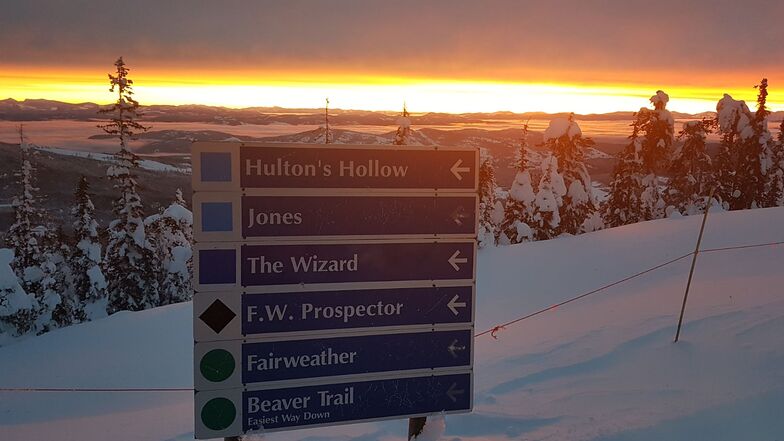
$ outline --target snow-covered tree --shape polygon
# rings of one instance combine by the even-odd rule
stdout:
[[[97,311],[100,316],[100,308],[94,308],[88,305],[102,304],[105,311],[106,287],[107,283],[101,268],[102,256],[102,249],[99,239],[98,224],[95,218],[95,208],[91,199],[89,182],[86,177],[81,176],[75,192],[75,205],[72,209],[74,238],[76,243],[70,258],[70,264],[72,275],[72,286],[80,304],[84,306],[89,313],[83,318],[92,318]]]
[[[534,214],[533,218],[534,230],[534,235],[536,240],[544,240],[553,238],[559,236],[563,232],[561,222],[560,210],[563,205],[563,197],[566,195],[567,191],[563,178],[558,171],[558,160],[554,155],[550,154],[541,164],[542,175],[534,203]]]
[[[563,196],[563,203],[560,209],[560,232],[574,235],[585,231],[583,226],[597,210],[597,203],[592,191],[591,179],[584,162],[584,149],[591,147],[595,144],[592,139],[582,137],[582,131],[572,115],[567,118],[557,118],[552,120],[543,135],[544,147],[554,155],[558,162],[559,172],[563,179],[567,191]]]
[[[497,198],[496,196],[498,188],[496,181],[492,155],[485,149],[481,149],[479,173],[479,215],[478,236],[479,246],[482,247],[495,244],[497,225],[495,221],[495,214]]]
[[[14,249],[2,248],[0,252],[0,335],[5,334],[13,336],[21,336],[30,330],[37,308],[37,303],[34,297],[25,292],[12,268],[14,264]]]
[[[150,241],[153,245],[158,269],[158,280],[161,305],[175,303],[189,300],[192,295],[191,277],[192,273],[192,252],[191,245],[193,237],[193,217],[182,196],[182,192],[178,189],[176,194],[175,201],[160,214],[148,217],[145,222]]]
[[[732,210],[746,208],[742,196],[741,183],[743,179],[740,167],[744,153],[744,143],[753,133],[750,126],[752,114],[744,101],[734,99],[728,94],[724,94],[723,98],[717,102],[717,119],[716,123],[721,136],[720,149],[716,158],[716,171],[718,182],[717,194],[721,200],[725,209]]]
[[[658,91],[650,100],[655,109],[642,108],[636,113],[628,143],[618,156],[618,161],[613,172],[608,200],[604,203],[603,212],[604,222],[608,227],[612,227],[664,217],[666,204],[659,189],[659,177],[667,165],[674,134],[674,121],[672,115],[665,107],[670,97],[662,91]]]
[[[499,243],[510,244],[533,240],[534,236],[532,228],[532,224],[534,209],[534,203],[536,196],[532,183],[527,157],[528,145],[528,124],[526,123],[523,128],[520,144],[515,154],[513,166],[517,170],[504,208],[504,218],[499,229]]]
[[[639,112],[648,114],[642,117],[648,120],[643,126],[644,130],[644,135],[641,147],[641,156],[644,175],[642,179],[643,190],[641,198],[643,212],[645,220],[650,220],[664,217],[666,205],[661,192],[659,178],[666,169],[674,137],[674,120],[671,114],[666,108],[669,98],[667,94],[660,90],[649,99],[654,106],[653,110],[643,109]]]
[[[673,153],[673,159],[670,165],[670,178],[665,195],[666,202],[681,213],[690,215],[702,213],[708,205],[707,199],[716,184],[716,179],[711,158],[706,151],[706,137],[711,131],[712,122],[708,120],[686,122],[678,137],[684,143]]]
[[[779,129],[778,137],[776,141],[771,143],[771,168],[768,172],[768,179],[767,198],[773,205],[780,206],[784,206],[784,120],[782,120]]]
[[[629,138],[629,142],[617,156],[617,163],[614,169],[608,197],[602,207],[604,223],[609,227],[615,227],[639,222],[645,220],[642,209],[641,196],[643,191],[642,182],[642,162],[639,155],[641,140],[639,132],[640,128],[637,118],[633,124],[633,132]]]
[[[70,238],[67,238],[61,226],[57,233],[57,242],[59,248],[52,249],[52,260],[55,266],[57,272],[54,277],[58,287],[58,292],[60,296],[60,303],[55,309],[52,314],[54,326],[61,327],[81,322],[95,317],[85,314],[85,305],[75,287],[75,278],[72,264],[75,248]],[[105,316],[105,303],[102,308]]]
[[[398,120],[398,127],[393,144],[396,145],[408,145],[411,132],[411,123],[410,116],[404,103],[403,110],[401,116]]]
[[[32,308],[21,313],[27,323],[17,322],[17,329],[21,332],[30,332],[39,334],[48,330],[52,324],[52,313],[60,301],[59,293],[63,288],[63,273],[58,266],[61,262],[60,243],[54,233],[45,223],[45,213],[39,206],[38,188],[35,187],[35,168],[32,160],[35,150],[28,141],[20,126],[20,148],[21,156],[20,169],[17,175],[21,193],[14,199],[15,219],[6,236],[6,242],[14,251],[15,258],[11,261],[24,291],[33,298]]]
[[[42,224],[44,220],[44,215],[38,204],[38,189],[35,185],[35,170],[32,159],[35,152],[24,135],[23,129],[20,125],[19,131],[20,139],[20,167],[16,175],[20,190],[13,202],[15,221],[9,228],[5,236],[6,244],[14,250],[15,257],[12,265],[18,275],[24,279],[24,273],[26,269],[40,266],[43,260],[42,247]],[[29,283],[23,282],[25,290],[31,288]]]
[[[142,310],[158,304],[158,285],[154,274],[152,262],[153,257],[145,233],[142,201],[138,193],[138,186],[134,172],[138,167],[138,157],[128,149],[128,143],[138,131],[148,130],[137,121],[140,116],[138,102],[133,98],[132,81],[127,77],[128,71],[121,57],[115,63],[116,75],[109,74],[110,91],[118,93],[117,101],[111,106],[99,111],[110,116],[110,122],[100,126],[106,133],[116,136],[120,142],[120,151],[115,154],[114,163],[107,169],[107,174],[120,194],[113,204],[113,213],[115,218],[110,224],[108,230],[108,240],[103,272],[107,280],[108,304],[108,313],[124,310]]]
[[[39,306],[34,324],[35,334],[41,334],[47,332],[54,328],[67,326],[79,320],[79,313],[80,305],[74,301],[74,297],[66,294],[67,290],[65,281],[70,272],[66,262],[65,255],[68,251],[68,247],[64,245],[61,247],[54,245],[59,242],[54,242],[47,247],[44,256],[44,260],[40,268],[40,292],[36,295]]]
[[[781,189],[777,173],[778,165],[776,155],[776,143],[768,127],[768,117],[771,111],[767,108],[768,84],[767,78],[763,78],[758,86],[754,86],[758,91],[756,111],[751,121],[752,135],[747,141],[746,156],[746,166],[749,170],[748,174],[753,178],[747,183],[749,187],[747,192],[749,199],[753,198],[750,206],[765,207],[776,207]],[[751,187],[756,179],[762,184]]]

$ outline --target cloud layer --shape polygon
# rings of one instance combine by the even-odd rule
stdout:
[[[564,1],[386,1],[358,0],[308,1],[160,1],[140,0],[116,2],[92,0],[44,1],[6,1],[0,19],[0,64],[72,68],[110,65],[116,55],[123,55],[135,65],[180,69],[317,72],[328,71],[450,78],[471,78],[528,81],[629,81],[647,83],[678,77],[685,84],[699,84],[702,78],[728,78],[755,72],[747,81],[756,82],[761,75],[784,71],[784,2],[777,1],[671,0],[645,1],[626,0]]]

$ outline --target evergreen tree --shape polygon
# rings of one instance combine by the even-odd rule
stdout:
[[[81,322],[87,318],[84,313],[84,305],[80,300],[74,286],[74,276],[72,264],[74,251],[69,239],[60,225],[54,235],[55,239],[54,245],[49,248],[49,259],[55,272],[51,275],[61,302],[52,310],[52,327],[62,327]]]
[[[38,190],[35,186],[35,168],[32,161],[35,151],[20,128],[20,147],[21,157],[20,170],[17,175],[21,191],[14,201],[15,219],[6,236],[6,243],[14,249],[15,258],[11,261],[24,291],[33,298],[32,309],[21,311],[15,325],[20,333],[31,332],[37,334],[45,332],[51,327],[52,313],[60,301],[59,292],[63,288],[57,267],[59,260],[58,254],[59,244],[57,239],[45,223],[45,213],[39,206]]]
[[[784,206],[784,120],[782,120],[779,129],[778,137],[776,142],[771,142],[771,169],[768,173],[768,180],[769,182],[766,196],[771,205],[780,206]]]
[[[558,171],[558,160],[554,155],[550,154],[541,164],[542,175],[534,203],[534,214],[533,218],[534,230],[534,235],[536,240],[546,240],[559,236],[563,232],[561,224],[560,210],[563,205],[563,197],[566,195],[567,191],[563,178]]]
[[[664,217],[666,205],[659,187],[659,178],[666,168],[674,138],[674,119],[666,107],[670,97],[660,89],[650,100],[654,106],[653,110],[641,109],[640,113],[646,114],[641,117],[648,121],[643,125],[644,135],[641,147],[641,155],[643,170],[641,203],[645,221]]]
[[[44,260],[40,268],[40,291],[37,295],[38,305],[39,306],[34,324],[34,330],[36,334],[41,334],[49,331],[54,328],[66,326],[74,323],[77,319],[75,308],[79,307],[63,297],[65,286],[64,281],[67,269],[62,250],[52,242],[45,249]]]
[[[81,176],[75,192],[75,205],[71,211],[75,219],[73,223],[74,236],[76,244],[70,258],[70,263],[72,274],[72,285],[80,305],[87,305],[103,302],[106,296],[106,290],[107,282],[101,269],[102,257],[102,249],[99,239],[98,224],[95,218],[95,208],[91,199],[89,182],[86,177]],[[88,318],[82,314],[81,319]]]
[[[745,163],[749,170],[748,175],[752,177],[747,183],[748,187],[747,196],[750,201],[749,207],[771,207],[777,205],[780,189],[778,180],[775,143],[768,127],[768,117],[771,113],[767,107],[768,85],[767,79],[763,78],[759,85],[755,86],[758,91],[756,111],[751,121],[752,135],[747,141],[746,156],[747,160]]]
[[[178,189],[176,194],[175,201],[160,214],[152,216],[146,219],[147,230],[154,248],[158,270],[158,280],[160,288],[160,299],[159,304],[163,305],[185,301],[190,299],[192,295],[191,277],[192,273],[192,251],[191,246],[193,238],[193,215],[188,209],[182,196],[182,192]]]
[[[154,275],[152,262],[153,256],[145,234],[142,200],[138,193],[138,186],[134,172],[138,167],[138,157],[128,149],[128,143],[136,133],[148,129],[136,121],[140,117],[139,104],[133,97],[133,81],[127,77],[128,71],[121,57],[115,62],[116,75],[109,74],[110,91],[118,93],[117,101],[111,106],[99,112],[110,115],[109,123],[100,126],[106,133],[116,136],[120,142],[120,150],[115,154],[114,163],[107,169],[107,174],[120,194],[119,198],[113,202],[113,212],[115,219],[109,224],[104,270],[107,281],[108,303],[108,313],[124,310],[142,310],[158,304],[158,285]]]
[[[658,91],[650,100],[655,109],[642,108],[636,113],[628,143],[618,156],[618,161],[613,172],[609,196],[602,210],[605,224],[611,227],[664,217],[666,205],[659,189],[659,177],[666,166],[673,141],[674,121],[671,114],[665,107],[670,98],[662,91]]]
[[[742,192],[743,175],[740,170],[745,148],[744,144],[746,139],[751,136],[752,132],[750,125],[752,117],[751,113],[744,101],[734,99],[728,94],[724,94],[723,98],[717,102],[717,115],[716,124],[721,135],[720,148],[716,158],[716,173],[718,181],[718,189],[717,194],[725,209],[734,210],[746,208]]]
[[[403,110],[401,116],[398,120],[399,126],[396,133],[395,138],[393,142],[394,145],[408,145],[411,129],[411,123],[410,116],[404,103]]]
[[[45,214],[38,207],[38,189],[35,185],[35,170],[32,160],[34,151],[24,135],[21,125],[19,129],[20,141],[20,168],[16,175],[20,190],[19,194],[15,197],[13,202],[15,221],[9,228],[5,236],[6,244],[14,250],[15,257],[12,265],[17,274],[24,280],[25,269],[39,267],[43,260],[41,229]],[[33,288],[29,281],[23,281],[23,287],[26,291]]]
[[[597,210],[597,205],[593,192],[591,179],[584,162],[584,149],[591,147],[595,144],[591,138],[582,138],[581,129],[571,114],[568,118],[559,118],[552,120],[544,133],[544,147],[554,155],[559,165],[559,172],[563,179],[567,191],[563,196],[563,203],[560,209],[560,232],[575,235],[585,231],[583,226]]]
[[[527,123],[523,125],[520,144],[515,154],[513,166],[517,171],[504,208],[504,217],[499,229],[499,243],[510,244],[533,240],[534,236],[532,229],[534,208],[534,203],[536,196],[532,183],[527,157],[528,145],[528,133],[529,127]]]
[[[329,98],[325,98],[325,126],[324,143],[329,144],[333,143],[332,135],[329,123]]]
[[[706,137],[711,131],[712,120],[686,122],[678,137],[683,143],[679,150],[675,152],[673,161],[670,166],[670,179],[665,196],[665,200],[682,214],[692,215],[702,213],[709,205],[708,196],[716,184],[716,179],[711,158],[706,152]]]
[[[481,154],[479,172],[479,215],[478,236],[479,246],[482,247],[495,243],[497,226],[495,222],[495,218],[497,183],[496,183],[493,159],[489,152],[485,149],[481,149]]]

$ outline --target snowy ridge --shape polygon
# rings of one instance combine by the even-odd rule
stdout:
[[[100,153],[83,151],[71,150],[53,147],[38,147],[38,151],[48,152],[54,154],[66,156],[72,156],[106,162],[114,162],[114,155],[105,153]],[[192,171],[188,168],[178,167],[151,160],[143,159],[139,161],[139,167],[147,170],[160,172],[189,173]]]
[[[686,313],[686,323],[679,344],[672,343],[689,265],[689,258],[500,331],[496,341],[487,334],[476,340],[475,410],[472,414],[446,417],[443,439],[480,440],[692,441],[777,440],[784,431],[784,345],[784,301],[782,297],[784,246],[772,245],[739,250],[702,253],[699,258]],[[692,216],[642,223],[573,237],[480,250],[478,265],[477,318],[478,332],[693,251],[701,218]],[[188,387],[192,386],[191,305],[184,303],[136,313],[120,313],[105,319],[63,329],[0,348],[0,387]],[[162,393],[34,393],[0,392],[0,439],[117,440],[192,440],[192,391]],[[784,207],[709,214],[702,249],[784,241]],[[394,421],[266,434],[264,440],[403,440],[406,421]]]

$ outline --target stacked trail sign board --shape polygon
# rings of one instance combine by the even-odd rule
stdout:
[[[465,148],[229,143],[195,143],[193,147],[194,269],[194,334],[195,434],[198,439],[234,436],[249,433],[468,411],[472,408],[472,379],[477,217],[478,150]]]

